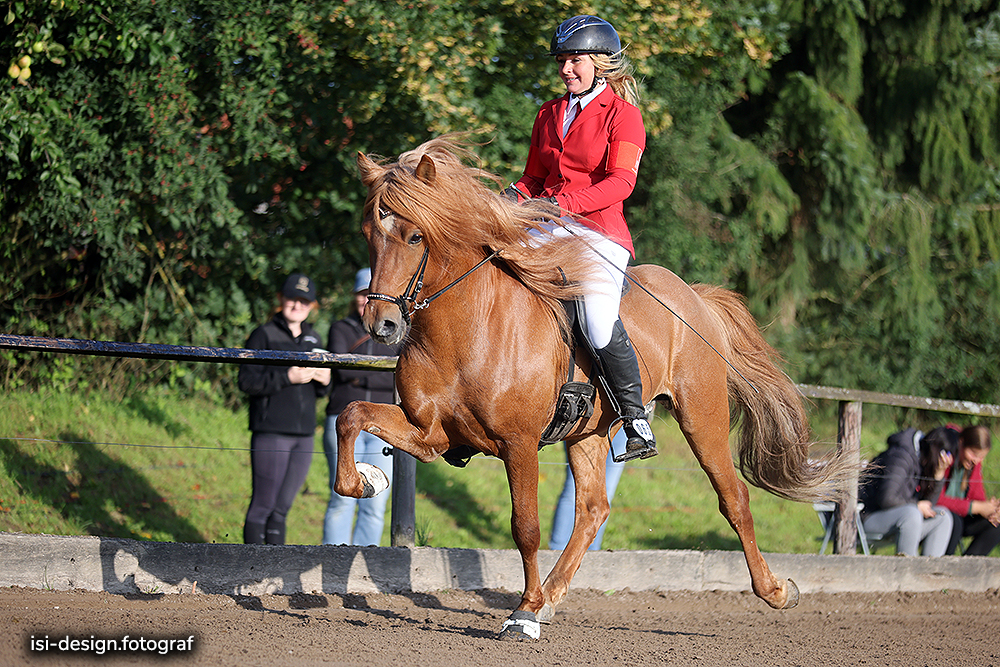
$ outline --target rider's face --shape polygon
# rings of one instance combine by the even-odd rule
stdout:
[[[596,68],[589,54],[580,54],[572,55],[560,54],[555,57],[559,70],[559,74],[567,89],[572,94],[578,94],[590,89],[596,76]]]

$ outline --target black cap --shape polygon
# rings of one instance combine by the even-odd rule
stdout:
[[[316,301],[316,291],[314,282],[308,277],[303,274],[297,273],[291,275],[287,278],[281,291],[284,296],[288,298],[302,298],[311,301]]]

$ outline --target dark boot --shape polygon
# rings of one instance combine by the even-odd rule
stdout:
[[[262,524],[247,522],[244,527],[244,544],[265,544],[265,526]]]
[[[636,354],[620,319],[615,323],[610,343],[605,348],[596,351],[606,384],[622,420],[627,440],[625,453],[614,458],[617,463],[639,458],[646,459],[658,454],[653,433],[647,420],[642,397],[641,379]]]
[[[268,520],[265,533],[265,542],[270,545],[285,545],[285,540],[286,525],[283,517],[276,517],[272,515]]]

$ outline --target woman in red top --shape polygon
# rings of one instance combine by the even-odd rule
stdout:
[[[655,439],[646,418],[637,358],[618,314],[625,269],[635,249],[623,214],[623,203],[635,186],[640,159],[645,147],[645,132],[638,104],[638,90],[630,62],[624,57],[618,33],[608,22],[593,16],[576,16],[561,23],[552,39],[549,55],[555,56],[567,94],[543,104],[534,122],[528,158],[523,176],[507,190],[507,195],[549,200],[573,216],[564,218],[564,226],[552,230],[556,235],[571,234],[587,237],[604,270],[588,282],[588,294],[584,297],[585,331],[601,367],[602,374],[623,424],[627,441],[625,454],[616,457],[617,462],[656,455]]]
[[[973,536],[973,540],[965,551],[965,555],[988,555],[1000,542],[1000,500],[986,497],[982,475],[982,463],[991,447],[990,431],[984,426],[971,426],[963,429],[958,437],[958,450],[952,465],[945,473],[946,483],[936,504],[947,508],[954,516],[953,532],[946,554],[953,556],[962,537]],[[953,434],[958,429],[950,424],[948,428]]]

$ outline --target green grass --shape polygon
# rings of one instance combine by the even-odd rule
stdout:
[[[178,397],[164,391],[153,391],[119,400],[95,392],[85,397],[56,393],[9,393],[0,400],[4,426],[0,427],[0,530],[50,534],[111,536],[160,541],[241,543],[242,525],[250,493],[249,437],[245,413],[228,410],[203,399]],[[739,549],[737,538],[718,510],[718,500],[672,420],[659,412],[654,424],[662,453],[653,459],[628,464],[617,491],[603,546],[607,549]],[[478,455],[462,470],[440,461],[417,465],[417,542],[423,546],[514,549],[510,531],[510,497],[501,463]],[[763,551],[814,554],[819,547],[820,524],[811,506],[782,500],[751,487],[751,500],[758,540]],[[327,469],[317,430],[316,450],[308,479],[289,516],[288,543],[320,544],[328,489]],[[563,448],[556,444],[540,452],[539,506],[544,548],[565,473]],[[865,405],[862,454],[869,458],[883,447],[886,435],[896,429],[897,410]],[[811,419],[819,442],[833,443],[837,437],[834,406],[815,406]],[[1000,481],[1000,455],[987,457],[986,479]],[[988,492],[1000,495],[1000,483],[991,481]],[[389,544],[388,523],[382,544]]]

